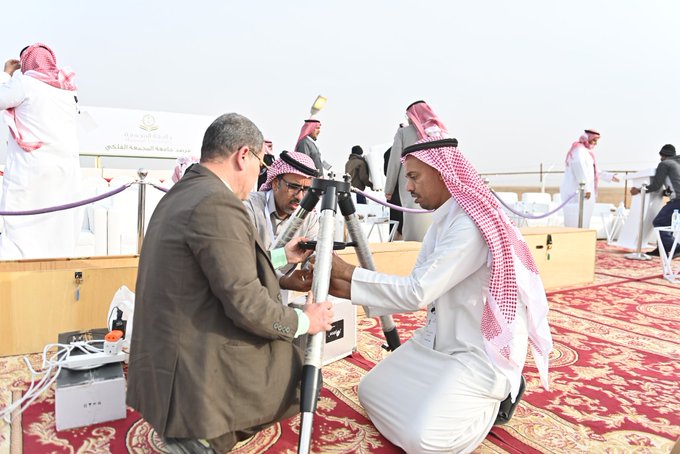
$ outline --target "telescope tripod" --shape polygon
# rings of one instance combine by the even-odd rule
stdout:
[[[370,270],[376,269],[365,237],[361,228],[351,196],[351,186],[346,176],[344,181],[314,178],[310,188],[283,231],[277,238],[274,244],[274,248],[282,247],[295,236],[307,215],[314,209],[321,199],[321,206],[319,224],[319,231],[315,249],[316,257],[312,286],[312,290],[315,301],[327,301],[330,281],[334,243],[335,217],[338,206],[345,220],[350,238],[355,244],[355,248],[361,267]],[[313,418],[320,390],[320,381],[324,339],[324,333],[318,333],[308,338],[302,374],[301,391],[301,424],[299,436],[298,453],[303,454],[310,453]],[[401,344],[392,316],[381,316],[380,321],[387,343],[386,349],[393,351]],[[365,314],[370,317],[370,310],[364,306]]]

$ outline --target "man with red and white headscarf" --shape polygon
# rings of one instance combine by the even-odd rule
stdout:
[[[37,43],[23,49],[18,60],[8,60],[0,77],[0,107],[11,134],[8,142],[6,163],[0,211],[20,211],[60,205],[79,200],[81,196],[81,180],[76,122],[78,111],[73,73],[57,67],[54,52],[44,44]],[[0,236],[0,259],[17,259],[73,256],[82,225],[82,207],[58,212],[29,216],[8,216],[4,218],[4,230]]]
[[[565,200],[574,194],[579,190],[579,183],[585,182],[585,196],[583,212],[583,228],[589,228],[593,210],[596,200],[597,191],[600,178],[609,181],[619,181],[615,174],[599,171],[594,149],[600,138],[600,133],[592,129],[588,129],[580,136],[578,141],[573,143],[565,159],[565,173],[560,189],[561,199]],[[579,199],[576,195],[564,208],[564,221],[566,227],[578,227],[578,205]]]
[[[313,161],[319,175],[323,177],[323,162],[316,143],[321,127],[320,121],[315,119],[306,119],[301,129],[295,149],[296,152],[302,153],[310,157]]]
[[[447,129],[428,104],[421,100],[413,103],[407,107],[406,112],[409,124],[405,127],[400,127],[395,135],[387,171],[385,189],[386,198],[389,201],[395,193],[399,195],[402,207],[411,208],[420,208],[406,190],[406,181],[403,176],[403,167],[400,160],[403,149],[426,137],[435,136],[447,136]],[[403,213],[402,238],[407,241],[422,241],[426,232],[432,220],[431,214],[423,214]]]
[[[271,249],[278,235],[284,231],[286,222],[298,207],[317,172],[314,163],[310,157],[301,153],[283,151],[280,158],[274,161],[267,171],[266,181],[260,186],[259,191],[250,193],[244,204],[248,213],[256,228],[263,247],[267,250]],[[290,266],[281,269],[277,272],[280,278],[279,283],[282,289],[301,291],[308,291],[311,285],[311,277],[307,272],[299,270],[288,274]],[[319,226],[317,213],[313,210],[305,218],[296,236],[303,236],[313,241],[317,238]],[[287,292],[282,292],[282,303],[287,304]]]
[[[376,316],[427,309],[427,321],[410,339],[375,366],[359,384],[359,399],[376,428],[390,441],[408,452],[470,452],[482,442],[494,423],[506,423],[525,385],[522,374],[529,343],[542,386],[548,388],[548,357],[552,348],[552,340],[547,320],[548,306],[544,288],[531,254],[521,235],[473,167],[459,151],[456,140],[430,136],[405,149],[403,158],[408,190],[422,207],[435,210],[415,265],[409,276],[393,276],[354,267],[335,257],[332,270],[331,293],[371,308],[371,314]]]

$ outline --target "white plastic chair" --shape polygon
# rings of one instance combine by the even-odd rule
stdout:
[[[495,192],[495,194],[501,202],[516,211],[521,212],[525,212],[523,204],[519,202],[518,194],[514,192]],[[511,212],[505,207],[503,207],[510,220],[518,227],[526,226],[526,219]]]
[[[512,206],[518,202],[519,201],[517,193],[513,192],[495,192],[496,196],[505,203],[510,206]]]
[[[541,192],[538,193],[534,192],[529,192],[525,193],[522,193],[521,201],[526,204],[531,204],[533,203],[549,205],[553,201],[549,193]]]
[[[613,240],[614,227],[618,227],[613,223],[622,224],[621,220],[617,221],[617,208],[615,205],[606,203],[595,203],[593,210],[591,221],[591,228],[597,230],[597,239],[605,239],[609,242]],[[620,227],[620,224],[617,229],[617,231]]]
[[[539,215],[547,213],[552,209],[553,203],[551,195],[549,193],[541,192],[528,192],[522,194],[521,200],[525,210],[528,214],[535,215]],[[553,225],[552,216],[536,219],[527,219],[527,226],[534,227]]]

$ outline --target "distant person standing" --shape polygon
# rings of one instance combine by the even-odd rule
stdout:
[[[323,163],[316,141],[320,133],[321,127],[320,121],[315,119],[306,119],[301,129],[301,131],[294,151],[305,154],[312,158],[320,176],[324,175]]]
[[[174,185],[183,177],[187,169],[192,165],[198,162],[200,158],[196,156],[189,154],[184,155],[180,156],[176,159],[176,165],[171,176],[171,179]]]
[[[260,168],[260,172],[257,183],[257,188],[260,188],[267,180],[267,174],[268,166],[271,166],[276,159],[273,150],[273,141],[265,139],[264,142],[265,153],[263,159],[263,163]]]
[[[20,51],[20,60],[10,59],[4,64],[4,72],[0,74],[0,108],[11,133],[8,142],[0,211],[21,211],[60,205],[76,201],[81,197],[81,179],[77,130],[77,94],[72,72],[57,67],[56,58],[52,50],[44,44],[36,43]],[[73,256],[82,225],[82,208],[28,216],[5,216],[4,230],[0,236],[0,260],[14,259],[64,257]]]
[[[408,208],[420,208],[406,188],[406,180],[403,173],[403,166],[401,162],[402,151],[419,140],[431,136],[441,136],[446,137],[449,133],[444,125],[426,102],[421,100],[413,103],[407,107],[406,112],[409,124],[404,127],[400,127],[395,135],[394,141],[391,150],[387,173],[385,188],[386,197],[389,202],[393,194],[398,193],[403,207]],[[404,212],[403,217],[404,224],[402,231],[404,241],[422,241],[424,236],[432,221],[432,214],[416,214]]]
[[[585,195],[583,211],[583,228],[589,228],[600,179],[608,181],[619,181],[615,174],[599,171],[594,149],[600,138],[600,133],[588,128],[580,137],[578,141],[573,143],[566,157],[564,178],[560,188],[560,194],[563,201],[578,191],[580,182],[585,182]],[[564,218],[566,227],[578,227],[578,210],[579,200],[577,196],[564,206]]]
[[[397,209],[389,209],[390,217],[390,221],[397,221],[397,234],[394,239],[402,239],[403,223],[403,212]],[[399,197],[399,191],[394,191],[389,199],[386,197],[387,202],[400,207],[401,205],[401,201]],[[388,167],[392,149],[391,147],[386,150],[384,154],[384,175],[387,176],[388,171]],[[399,126],[403,128],[403,124]]]
[[[672,188],[672,198],[659,212],[653,220],[653,227],[670,226],[674,210],[680,210],[680,157],[676,155],[676,148],[671,144],[666,144],[661,149],[659,153],[661,162],[658,165],[654,175],[647,189],[648,192],[656,192],[662,189],[668,180]],[[673,232],[659,232],[666,254],[670,253],[674,239]],[[633,187],[630,191],[631,195],[636,195],[640,193],[640,188]],[[657,248],[647,253],[650,255],[659,256],[659,249]],[[673,258],[680,256],[680,247],[676,247]]]
[[[351,185],[359,190],[364,191],[366,187],[373,189],[373,185],[370,179],[368,165],[363,156],[363,150],[358,144],[352,147],[348,160],[345,165],[345,173],[351,175]],[[366,197],[362,194],[357,193],[356,196],[358,204],[366,204],[367,202]]]

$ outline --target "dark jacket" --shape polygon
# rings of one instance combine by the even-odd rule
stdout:
[[[658,164],[655,174],[651,179],[650,184],[647,189],[648,192],[655,192],[661,189],[665,183],[667,178],[670,180],[674,194],[674,198],[680,198],[680,156],[674,156],[666,159]]]
[[[151,218],[140,255],[128,379],[127,403],[141,414],[162,437],[183,438],[214,438],[227,433],[279,420],[297,413],[302,353],[292,342],[297,328],[297,317],[293,309],[283,306],[280,301],[278,279],[267,252],[262,246],[241,200],[211,171],[200,165],[193,165],[185,175],[161,200]]]
[[[365,160],[362,156],[355,154],[350,154],[349,158],[345,166],[345,173],[351,175],[351,185],[356,188],[363,191],[366,187],[373,188],[372,182],[370,180],[368,166]]]

